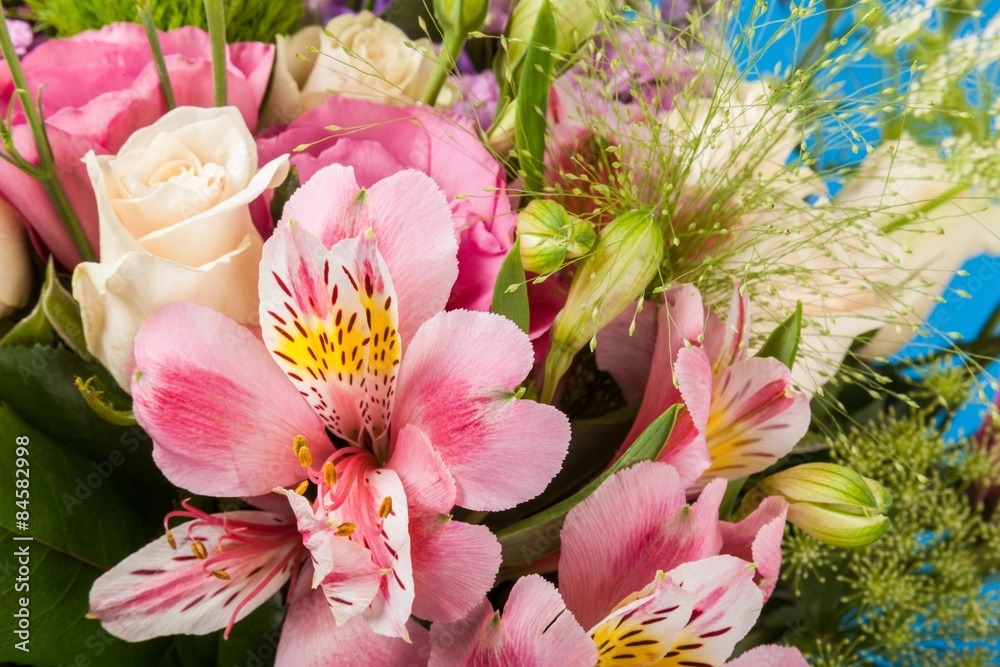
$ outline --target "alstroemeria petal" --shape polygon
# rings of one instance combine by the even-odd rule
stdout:
[[[382,636],[374,633],[363,618],[354,618],[338,627],[322,593],[317,590],[308,590],[307,567],[301,575],[295,598],[289,608],[283,627],[275,663],[276,667],[376,667],[425,665],[430,651],[428,631],[415,622],[409,621],[406,627],[411,643],[399,638]]]
[[[660,664],[668,666],[692,664],[720,665],[730,656],[736,644],[752,628],[758,617],[763,604],[763,597],[753,580],[753,565],[732,556],[715,556],[679,565],[668,573],[671,579],[694,597],[694,610],[690,620],[676,638],[674,648],[664,656],[669,660]]]
[[[396,471],[407,494],[415,592],[413,613],[420,618],[437,622],[450,622],[460,620],[481,600],[492,587],[501,562],[500,545],[491,531],[485,526],[468,524],[452,520],[449,513],[455,502],[456,490],[451,474],[424,434],[415,426],[407,425],[397,439],[388,467]]]
[[[749,358],[738,362],[722,371],[713,379],[711,409],[705,435],[712,463],[702,478],[721,477],[734,480],[763,470],[788,453],[807,431],[810,420],[808,400],[805,394],[791,392],[791,375],[789,369],[778,360],[769,358]]]
[[[653,665],[673,648],[677,636],[687,623],[693,610],[693,596],[679,587],[666,574],[658,573],[654,582],[623,600],[601,623],[590,631],[599,655],[598,667],[611,667],[623,665]]]
[[[557,473],[566,454],[570,435],[568,419],[554,407],[515,398],[512,393],[532,368],[533,354],[529,338],[511,321],[498,315],[466,311],[440,312],[421,327],[407,349],[399,379],[393,423],[417,425],[428,438],[454,477],[457,490],[456,504],[466,508],[492,511],[507,509],[540,493]]]
[[[657,333],[651,361],[649,379],[639,412],[621,448],[620,453],[633,443],[651,423],[671,406],[685,401],[675,382],[675,366],[679,353],[686,348],[699,345],[704,333],[705,317],[703,302],[697,289],[690,285],[683,285],[667,292],[664,296],[664,305],[658,310]],[[685,409],[679,415],[660,460],[674,465],[686,486],[694,482],[711,461],[700,440],[701,432],[698,427],[699,416]]]
[[[364,545],[371,553],[371,559],[383,572],[377,593],[370,606],[362,613],[374,632],[387,636],[406,637],[406,624],[411,614],[414,597],[414,587],[411,558],[411,544],[409,532],[408,503],[405,491],[396,473],[389,468],[371,468],[363,473],[341,509],[344,517],[354,522],[357,527],[350,539]]]
[[[717,372],[741,359],[746,355],[749,338],[749,296],[741,294],[739,283],[734,285],[727,316],[724,321],[715,311],[709,311],[707,318],[703,346],[712,364],[713,372]]]
[[[530,575],[515,582],[501,616],[494,614],[485,600],[467,619],[454,624],[435,624],[431,631],[432,649],[429,667],[551,667],[555,665],[594,665],[597,661],[596,647],[591,639],[568,611],[555,587],[538,575]]]
[[[777,583],[782,560],[781,546],[789,503],[780,497],[773,496],[765,499],[751,515],[738,523],[719,522],[719,528],[723,541],[722,552],[754,563],[756,567],[754,578],[763,593],[765,602],[769,597]]]
[[[243,604],[235,618],[238,622],[282,587],[299,561],[293,556],[301,549],[296,533],[287,516],[255,511],[237,511],[213,516],[218,522],[210,525],[197,521],[175,527],[172,532],[177,548],[172,548],[165,535],[131,555],[97,580],[90,591],[90,617],[99,619],[106,630],[117,637],[133,642],[174,634],[207,634],[227,626],[239,606]],[[222,539],[227,532],[223,520],[232,528],[239,524],[248,524],[241,532],[241,540]]]
[[[354,443],[365,429],[376,439],[386,430],[391,409],[395,375],[401,351],[397,327],[398,318],[394,287],[370,231],[355,239],[345,239],[327,251],[317,238],[301,226],[293,223],[278,230],[265,245],[260,278],[260,309],[263,338],[276,362],[335,434]]]
[[[611,374],[619,386],[626,401],[630,403],[642,397],[647,387],[656,338],[658,309],[655,303],[647,303],[640,313],[629,307],[599,332],[597,346],[594,352],[597,364],[600,369]],[[630,332],[634,323],[634,331]]]
[[[215,496],[252,496],[270,493],[273,487],[294,485],[305,477],[291,446],[295,435],[304,435],[315,448],[314,454],[326,456],[331,451],[321,422],[271,359],[264,345],[247,329],[211,309],[188,302],[169,303],[149,318],[140,330],[135,344],[136,370],[132,384],[135,416],[153,439],[153,459],[172,483],[193,492]]]
[[[337,535],[337,527],[345,522],[333,516],[317,515],[309,501],[295,493],[282,491],[286,496],[296,517],[298,529],[302,537],[304,546],[309,550],[313,567],[312,588],[321,587],[337,624],[343,624],[364,611],[371,603],[378,591],[382,576],[379,568],[373,563],[369,550],[345,536]]]
[[[457,247],[451,213],[444,195],[431,178],[414,170],[400,171],[366,189],[359,188],[352,168],[339,165],[331,165],[315,173],[287,202],[279,228],[293,219],[318,237],[327,249],[343,240],[359,236],[369,229],[373,230],[398,294],[400,318],[399,330],[404,344],[408,342],[422,323],[445,307],[458,274]]]
[[[567,514],[561,535],[562,547],[559,565],[560,586],[569,608],[584,625],[592,627],[625,598],[654,580],[657,572],[687,561],[717,554],[721,541],[717,527],[718,506],[725,488],[724,481],[710,485],[693,507],[687,508],[683,484],[672,466],[656,462],[642,462],[615,474],[596,491]]]
[[[762,645],[748,651],[735,660],[725,663],[724,667],[810,667],[798,648],[774,645]]]

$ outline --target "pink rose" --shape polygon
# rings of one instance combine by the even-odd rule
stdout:
[[[99,31],[85,32],[68,39],[45,41],[21,60],[33,96],[41,89],[48,134],[64,187],[95,249],[98,245],[98,216],[93,192],[82,157],[92,150],[99,155],[116,153],[132,133],[153,123],[167,112],[143,28],[133,24],[113,24]],[[0,192],[25,219],[36,244],[50,251],[64,267],[73,268],[81,259],[53,206],[39,183],[5,161],[0,161]],[[197,28],[182,28],[159,35],[178,106],[213,106],[210,42],[207,33]],[[273,58],[273,46],[259,43],[229,45],[229,103],[239,109],[251,130],[256,126],[258,113],[268,82]],[[15,104],[12,120],[15,146],[27,160],[37,163],[37,154],[20,106]],[[0,60],[0,111],[6,114],[14,95],[14,86],[6,63]]]
[[[451,293],[449,308],[489,310],[494,283],[501,264],[513,241],[514,218],[506,192],[504,168],[480,142],[467,122],[446,113],[421,108],[384,105],[335,95],[330,97],[323,105],[304,114],[285,128],[266,133],[257,141],[260,157],[263,163],[285,153],[292,153],[291,162],[298,170],[303,183],[323,167],[336,163],[353,167],[359,184],[364,188],[401,170],[414,169],[429,175],[447,196],[459,244],[459,276]],[[293,153],[295,147],[308,144],[308,148],[300,153]]]

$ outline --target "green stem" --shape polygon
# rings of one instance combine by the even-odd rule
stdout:
[[[176,103],[165,61],[154,20],[150,10],[149,0],[137,2],[137,8],[140,19],[145,31],[160,82],[167,109],[172,110],[176,107]]]
[[[433,107],[446,80],[463,48],[468,36],[464,31],[449,31],[444,36],[440,55],[435,69],[428,83],[423,100],[426,105]]]
[[[97,257],[93,250],[59,178],[54,156],[45,131],[44,122],[40,112],[40,105],[36,107],[18,57],[15,51],[5,20],[0,15],[0,51],[7,62],[15,89],[27,122],[32,132],[42,172],[38,179],[40,183],[49,195],[83,261],[96,261]]]
[[[226,36],[225,13],[223,0],[204,0],[209,34],[211,39],[214,91],[214,104],[218,107],[227,106],[228,101],[227,88]]]

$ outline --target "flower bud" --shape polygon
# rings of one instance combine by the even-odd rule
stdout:
[[[581,263],[574,276],[565,305],[556,318],[551,329],[551,348],[546,360],[545,383],[542,398],[545,403],[551,401],[558,381],[569,367],[575,354],[589,341],[595,345],[597,333],[629,305],[641,297],[651,280],[656,276],[664,254],[664,242],[662,232],[655,218],[647,211],[631,211],[612,221],[601,231],[591,254]]]
[[[602,0],[549,0],[556,25],[556,40],[555,51],[568,57],[574,54],[582,44],[593,36],[602,18],[599,14],[602,10],[610,13],[611,4]],[[507,63],[512,70],[516,69],[524,53],[526,46],[530,42],[536,19],[544,0],[520,0],[515,7],[509,20],[507,33],[508,41],[508,52]]]
[[[565,260],[578,258],[589,252],[596,242],[597,237],[591,224],[581,218],[568,214],[564,208],[556,202],[547,200],[534,200],[518,215],[517,224],[522,262],[525,270],[543,275],[552,273],[561,268]]]
[[[810,463],[797,466],[765,478],[746,496],[736,518],[747,516],[766,496],[779,496],[789,502],[788,521],[818,540],[834,546],[851,548],[864,546],[878,540],[888,527],[888,518],[884,513],[891,503],[891,494],[881,484],[846,467],[830,463]]]
[[[434,0],[434,7],[435,15],[444,33],[465,34],[482,29],[485,23],[490,3],[486,0]]]

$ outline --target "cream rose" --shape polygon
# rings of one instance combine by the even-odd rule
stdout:
[[[266,190],[279,184],[288,173],[287,155],[274,160],[258,170],[256,144],[237,108],[179,108],[171,111],[154,124],[133,134],[115,157],[88,154],[85,159],[96,196],[100,222],[100,263],[79,263],[73,275],[73,295],[80,303],[88,350],[106,365],[120,385],[128,391],[133,340],[142,322],[159,307],[170,301],[193,301],[219,311],[240,322],[248,323],[257,320],[257,283],[262,241],[252,222],[248,205]]]
[[[0,268],[0,318],[6,317],[19,308],[27,304],[30,294],[32,283],[31,263],[23,221],[15,210],[0,198]]]
[[[404,32],[394,25],[381,20],[367,10],[356,14],[343,14],[330,21],[324,30],[316,26],[304,28],[292,36],[278,36],[272,88],[261,116],[265,127],[286,125],[303,113],[319,106],[332,94],[337,94],[400,105],[411,105],[420,102],[435,65],[437,54],[428,39],[409,40]],[[453,98],[452,91],[447,86],[439,96],[437,107],[449,107]]]

